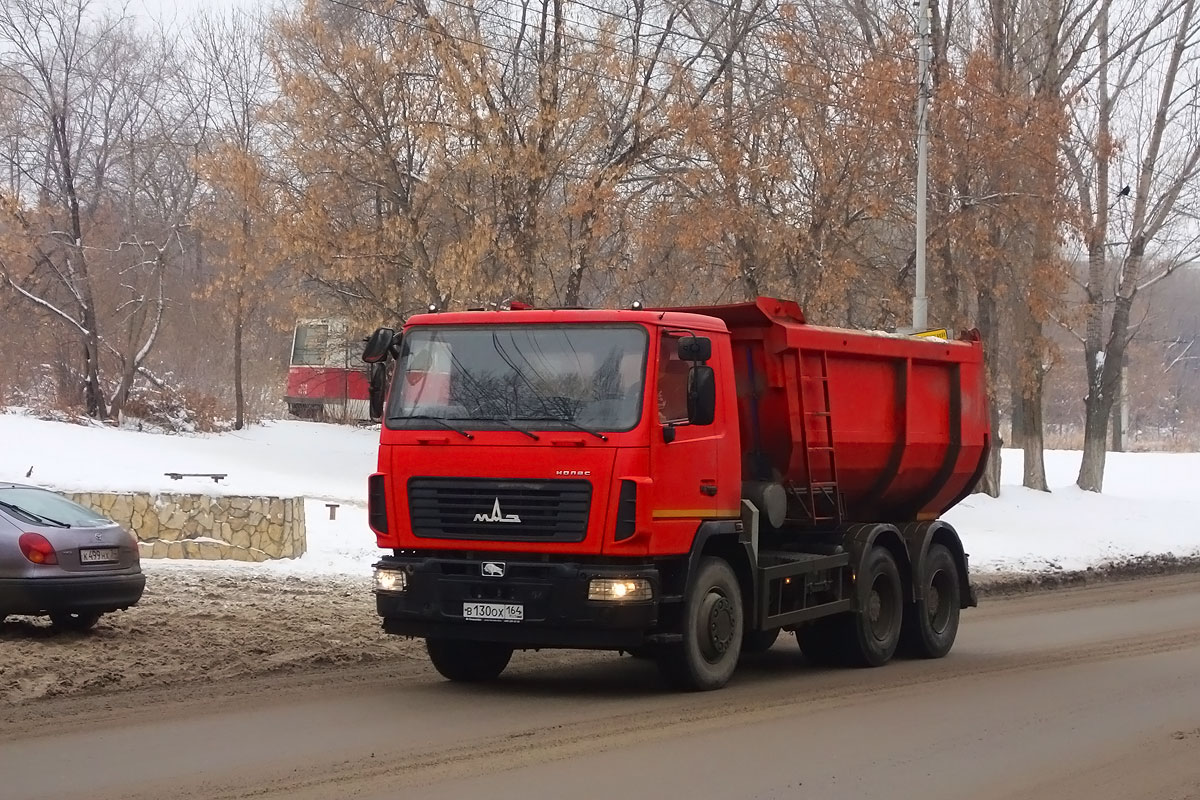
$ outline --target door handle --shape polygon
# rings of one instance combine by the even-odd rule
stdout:
[[[714,481],[702,481],[700,487],[701,493],[707,496],[716,496],[718,487]]]

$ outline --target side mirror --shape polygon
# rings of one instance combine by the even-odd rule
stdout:
[[[368,386],[370,413],[372,421],[379,421],[383,416],[386,397],[388,373],[388,366],[384,362],[368,364]]]
[[[688,420],[691,425],[709,425],[713,423],[715,417],[716,397],[716,388],[715,373],[712,367],[704,366],[693,366],[689,372],[688,379],[687,400]]]
[[[710,338],[691,335],[679,339],[677,347],[678,358],[683,361],[696,362],[707,362],[712,356],[712,346]]]
[[[369,364],[379,363],[386,359],[396,338],[395,331],[389,328],[379,328],[367,339],[362,357],[363,361]]]

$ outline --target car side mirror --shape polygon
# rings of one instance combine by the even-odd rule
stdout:
[[[712,367],[701,365],[691,367],[688,377],[687,400],[688,422],[693,425],[711,425],[715,419],[716,391],[715,373]]]
[[[711,358],[712,352],[711,338],[690,335],[679,339],[677,347],[678,358],[683,361],[694,362],[706,362]]]
[[[362,357],[363,361],[369,364],[374,364],[384,361],[392,350],[392,346],[397,338],[394,330],[390,328],[379,328],[367,339]]]

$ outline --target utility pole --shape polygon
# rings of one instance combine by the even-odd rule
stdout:
[[[932,91],[930,69],[932,65],[929,0],[918,0],[919,57],[918,62],[918,92],[916,112],[917,132],[916,238],[915,249],[916,282],[913,303],[913,328],[915,332],[928,328],[928,299],[926,289],[926,220],[928,157],[928,114],[929,102]]]

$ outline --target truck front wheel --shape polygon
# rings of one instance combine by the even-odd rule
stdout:
[[[727,562],[718,558],[709,557],[701,560],[685,599],[682,626],[682,642],[660,653],[658,664],[665,678],[675,687],[701,691],[721,688],[728,682],[737,666],[741,649],[744,626],[742,596],[736,576]]]
[[[426,640],[426,648],[433,666],[444,677],[455,682],[481,682],[493,680],[502,673],[510,661],[513,651],[513,647],[499,643],[430,638]]]

